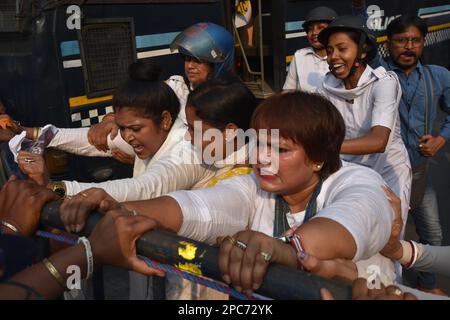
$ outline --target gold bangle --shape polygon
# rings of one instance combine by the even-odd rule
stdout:
[[[65,282],[58,270],[56,268],[48,259],[44,258],[42,262],[43,262],[46,268],[49,272],[56,280],[60,286],[64,289],[67,289]]]

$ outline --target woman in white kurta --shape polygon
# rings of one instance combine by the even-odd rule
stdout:
[[[255,97],[247,87],[238,80],[230,79],[214,79],[198,86],[190,95],[188,99],[187,116],[187,132],[185,127],[182,134],[192,141],[183,141],[172,145],[172,149],[167,149],[165,141],[156,154],[162,150],[162,154],[156,162],[150,161],[146,164],[146,172],[131,179],[126,179],[128,183],[140,190],[146,191],[146,180],[151,188],[155,187],[150,196],[146,198],[141,191],[138,195],[128,195],[129,200],[137,200],[150,199],[168,192],[182,189],[181,185],[186,185],[185,181],[190,181],[202,187],[214,186],[217,182],[234,176],[247,174],[251,171],[247,165],[248,152],[246,144],[239,145],[239,134],[248,129],[251,116],[257,104]],[[128,194],[127,185],[121,180],[94,185],[82,184],[81,188],[94,186],[101,189],[88,189],[72,199],[63,203],[61,210],[62,220],[70,222],[68,228],[75,231],[83,227],[86,219],[91,210],[98,206],[104,198],[99,194],[100,190],[112,191],[114,199],[124,198],[123,194]],[[151,289],[145,276],[132,273],[131,277],[130,290],[132,299],[148,299],[152,297]],[[193,288],[180,285],[176,279],[168,284],[168,298],[195,298],[200,296],[206,291],[195,286]],[[208,147],[213,144],[206,134],[208,130],[215,130],[219,135],[214,143],[217,147],[214,153],[215,159],[211,159],[206,152]],[[64,139],[64,135],[58,134],[54,137],[60,142],[53,144],[63,146],[76,144],[76,138]],[[208,167],[213,174],[201,175],[201,182],[194,179],[197,175],[194,170],[198,167]],[[80,150],[95,150],[94,146],[88,146]],[[142,148],[138,146],[133,147],[142,153]],[[115,118],[120,121],[120,111]],[[88,206],[81,205],[86,199]],[[204,162],[205,158],[213,161]],[[90,197],[83,197],[84,192]],[[67,130],[60,133],[71,133]],[[78,186],[79,182],[71,182]]]
[[[402,201],[402,218],[406,226],[410,198],[411,172],[409,158],[400,133],[400,122],[398,108],[401,97],[401,88],[397,76],[381,67],[374,70],[365,62],[371,60],[376,53],[376,45],[363,26],[351,16],[343,16],[333,21],[328,28],[323,30],[319,36],[320,41],[326,46],[328,54],[328,62],[332,71],[325,76],[322,92],[337,108],[341,113],[346,123],[346,133],[344,142],[341,149],[341,155],[343,160],[372,168],[380,174],[389,186]]]
[[[215,187],[199,190],[173,192],[167,196],[146,201],[128,202],[121,204],[126,208],[157,220],[162,227],[192,239],[214,243],[218,237],[234,234],[239,231],[251,229],[272,236],[277,236],[294,227],[302,239],[305,248],[310,254],[319,255],[321,259],[344,258],[357,262],[359,275],[367,277],[367,265],[378,265],[382,273],[381,280],[386,284],[391,283],[395,276],[393,262],[378,254],[388,240],[392,225],[393,211],[382,189],[384,182],[379,174],[372,170],[361,166],[341,166],[339,152],[345,131],[343,119],[331,103],[322,97],[302,92],[291,92],[270,97],[258,107],[252,122],[255,129],[279,129],[280,140],[269,145],[259,134],[260,145],[258,161],[254,166],[254,175],[243,175],[220,182]],[[278,162],[278,171],[273,165]]]
[[[115,91],[113,106],[115,110],[115,120],[120,129],[120,134],[114,141],[109,140],[110,145],[121,148],[135,157],[133,178],[106,181],[101,183],[84,183],[76,181],[62,181],[67,196],[74,196],[85,190],[95,187],[104,189],[119,201],[146,199],[162,195],[168,192],[181,189],[188,189],[206,186],[208,181],[215,175],[217,170],[211,166],[202,164],[201,160],[187,163],[175,155],[180,154],[195,156],[190,144],[183,139],[186,133],[186,125],[177,117],[180,109],[178,98],[170,87],[162,81],[153,81],[159,76],[155,70],[155,66],[151,64],[146,64],[147,75],[154,78],[144,79],[134,76]],[[85,129],[59,129],[46,127],[41,135],[45,136],[48,129],[56,133],[47,146],[84,156],[111,156],[111,152],[98,151],[95,147],[89,144]],[[47,180],[43,174],[44,161],[40,157],[21,152],[18,157],[20,168],[32,178],[50,188],[61,183]],[[29,158],[35,162],[24,161]],[[21,136],[14,139],[20,140]],[[11,140],[10,145],[15,143]]]

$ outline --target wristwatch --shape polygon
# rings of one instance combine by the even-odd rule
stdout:
[[[66,187],[64,182],[60,181],[54,181],[53,184],[52,191],[59,196],[64,199],[66,196]]]

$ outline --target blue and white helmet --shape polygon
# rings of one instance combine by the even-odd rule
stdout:
[[[214,65],[214,78],[225,75],[231,74],[233,70],[234,56],[234,43],[232,34],[227,30],[221,26],[210,22],[202,22],[189,27],[175,37],[169,48],[173,51],[177,50],[184,55],[193,57],[204,63],[210,63]]]

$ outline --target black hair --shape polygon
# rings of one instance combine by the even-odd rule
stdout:
[[[153,62],[149,61],[137,61],[132,64],[129,69],[129,79],[115,90],[113,97],[113,106],[114,110],[126,107],[141,112],[143,117],[150,118],[158,125],[162,120],[162,113],[165,111],[169,112],[173,121],[177,118],[180,110],[180,103],[175,93],[165,82],[158,80],[161,74],[161,70],[160,66]]]
[[[151,61],[142,60],[138,60],[130,65],[128,71],[129,77],[134,80],[149,81],[157,81],[162,73],[162,69],[159,64],[157,64]]]
[[[219,77],[205,82],[199,85],[195,90],[190,93],[186,105],[194,108],[198,117],[209,124],[220,130],[224,130],[228,124],[233,123],[245,131],[249,128],[251,117],[257,105],[257,101],[255,97],[245,84],[244,84],[236,77],[231,77],[221,78]]]
[[[402,15],[391,22],[387,27],[387,35],[388,39],[392,38],[393,34],[402,33],[406,31],[410,26],[414,26],[418,28],[424,39],[428,32],[428,28],[426,22],[418,16],[408,15]]]

